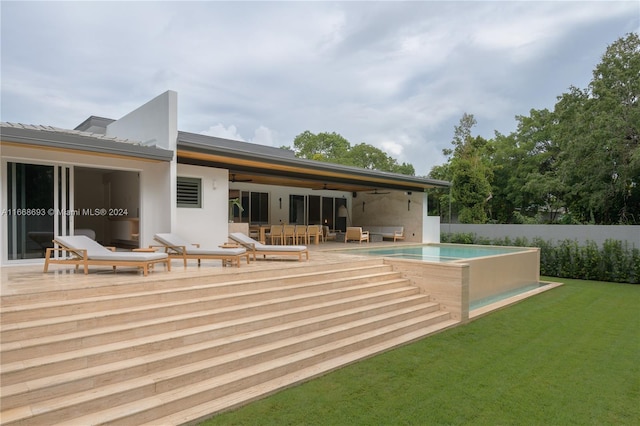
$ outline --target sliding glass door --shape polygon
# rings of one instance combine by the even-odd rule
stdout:
[[[52,240],[55,234],[66,234],[71,225],[72,215],[66,213],[72,211],[73,200],[69,195],[72,186],[70,168],[62,166],[43,165],[7,162],[6,166],[7,186],[6,191],[7,197],[6,204],[7,208],[4,212],[7,228],[7,252],[8,260],[18,260],[38,258],[44,257],[46,248],[52,246]]]

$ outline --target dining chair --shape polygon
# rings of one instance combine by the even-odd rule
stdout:
[[[295,241],[295,225],[284,225],[283,228],[283,244],[289,244],[289,240],[293,245]]]
[[[307,227],[306,225],[296,225],[295,228],[295,244],[300,244],[301,242],[305,244],[308,244],[308,240]]]
[[[311,245],[311,240],[314,239],[314,244],[319,244],[320,240],[322,237],[321,227],[318,225],[309,225],[307,228],[307,243]]]
[[[271,225],[270,232],[270,238],[271,244],[284,244],[283,226],[281,225]]]

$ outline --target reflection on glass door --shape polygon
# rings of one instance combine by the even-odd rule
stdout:
[[[6,212],[7,238],[7,260],[17,260],[43,258],[46,252],[46,248],[54,246],[52,241],[55,235],[67,235],[73,227],[73,200],[70,195],[72,190],[73,184],[71,173],[72,168],[68,166],[43,165],[7,162],[6,174],[7,178],[7,208]]]
[[[289,212],[289,224],[298,224],[302,225],[306,224],[306,216],[305,195],[290,195],[289,200],[290,205]]]
[[[14,260],[44,257],[45,249],[52,246],[51,241],[54,235],[54,210],[55,166],[50,166],[16,163],[8,162],[7,167],[7,218],[8,260]]]

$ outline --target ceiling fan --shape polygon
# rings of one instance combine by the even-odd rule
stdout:
[[[236,174],[231,174],[231,179],[229,180],[233,183],[240,182],[249,182],[253,180],[251,179],[236,179]]]
[[[322,187],[320,188],[312,188],[315,190],[337,190],[340,188],[337,188],[329,187],[327,183],[324,183]]]
[[[386,191],[388,192],[380,192],[376,189],[375,188],[373,192],[369,192],[368,194],[375,195],[383,195],[390,194],[390,192]]]

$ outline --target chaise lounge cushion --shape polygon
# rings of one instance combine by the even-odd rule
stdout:
[[[135,261],[139,262],[159,260],[168,258],[166,253],[126,252],[114,252],[106,248],[95,241],[83,235],[77,235],[75,236],[58,236],[54,240],[71,249],[78,250],[86,250],[88,259],[94,260],[117,261]]]
[[[171,270],[171,265],[169,255],[165,253],[131,252],[117,252],[101,245],[85,235],[77,235],[75,236],[58,236],[54,238],[54,244],[60,247],[51,247],[46,249],[44,267],[44,272],[47,272],[50,264],[58,264],[75,265],[76,270],[83,265],[85,275],[88,271],[89,266],[111,266],[115,272],[116,268],[119,266],[140,268],[146,277],[150,268],[159,263],[164,263],[168,272]],[[66,253],[70,256],[66,257],[52,257],[59,253]]]
[[[231,239],[244,245],[253,246],[255,250],[259,252],[261,251],[266,252],[277,251],[281,252],[285,251],[290,252],[299,252],[308,250],[306,246],[298,245],[269,245],[263,244],[241,233],[233,233],[229,235]]]
[[[242,233],[232,233],[228,235],[230,239],[246,247],[256,260],[258,254],[262,255],[265,259],[267,255],[284,256],[291,256],[289,255],[297,256],[299,261],[301,261],[304,255],[307,260],[309,259],[309,252],[306,246],[298,245],[266,245],[251,238]]]
[[[204,248],[200,248],[193,244],[186,241],[176,234],[170,233],[159,233],[154,236],[154,239],[163,244],[170,247],[179,253],[182,253],[182,247],[185,247],[186,253],[191,256],[204,255],[202,256],[213,255],[219,255],[223,256],[232,255],[240,255],[246,253],[246,249],[238,247],[239,248],[222,248],[218,249]]]

